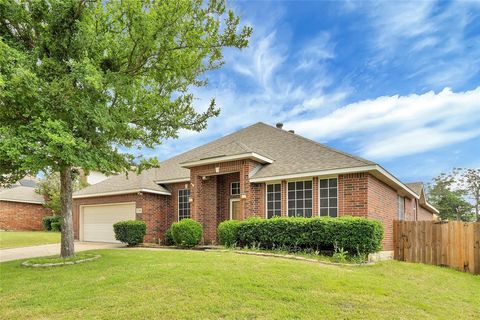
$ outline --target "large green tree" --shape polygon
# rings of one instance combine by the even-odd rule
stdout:
[[[61,256],[66,257],[74,255],[72,211],[72,171],[76,168],[99,170],[106,173],[127,171],[134,163],[141,169],[159,163],[154,159],[138,161],[132,154],[124,150],[142,146],[153,147],[168,138],[175,138],[179,129],[200,130],[205,129],[207,120],[219,113],[213,98],[208,109],[198,113],[193,107],[192,86],[207,85],[206,72],[221,66],[223,62],[222,49],[226,47],[245,48],[252,31],[250,27],[240,27],[240,18],[227,8],[225,1],[179,0],[0,0],[0,183],[10,183],[27,174],[35,174],[41,170],[60,172],[62,225]]]
[[[465,190],[461,189],[454,175],[443,173],[433,179],[428,188],[428,201],[432,204],[439,210],[439,217],[443,220],[457,220],[470,221],[473,216],[472,213],[472,206],[465,198],[466,194]]]

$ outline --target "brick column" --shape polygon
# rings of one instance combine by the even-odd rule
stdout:
[[[281,180],[281,215],[282,217],[286,217],[288,216],[287,195],[287,191],[288,193],[287,187],[287,183],[284,179],[282,182]]]

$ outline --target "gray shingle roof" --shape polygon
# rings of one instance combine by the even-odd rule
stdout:
[[[27,203],[33,203],[44,204],[44,198],[40,195],[35,192],[35,188],[30,187],[26,186],[15,186],[7,189],[0,191],[0,200],[7,201]]]
[[[75,195],[82,195],[126,190],[146,185],[153,189],[152,181],[188,180],[190,176],[189,170],[182,167],[181,163],[206,158],[247,152],[254,152],[274,160],[273,163],[264,165],[253,177],[262,178],[281,175],[303,173],[335,169],[358,167],[375,164],[370,161],[345,153],[290,132],[259,122],[253,125],[171,158],[161,163],[160,168],[151,169],[143,173],[140,177],[127,181],[123,175],[112,177],[102,182],[79,191]]]
[[[133,172],[129,172],[128,176],[124,174],[113,176],[105,180],[80,190],[74,193],[75,196],[121,192],[124,191],[132,191],[147,190],[167,194],[169,194],[169,191],[160,185],[155,183],[155,177],[156,169],[144,170],[139,176]]]
[[[423,182],[414,182],[410,183],[405,183],[405,185],[413,191],[419,196],[420,196],[424,186]]]

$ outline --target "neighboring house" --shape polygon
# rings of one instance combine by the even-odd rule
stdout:
[[[0,190],[0,230],[42,230],[42,220],[44,216],[52,214],[51,210],[44,207],[44,201],[43,197],[35,192],[37,180],[34,178],[29,178],[27,177],[7,188]]]
[[[393,219],[431,219],[437,211],[426,202],[421,191],[411,189],[376,163],[342,152],[282,129],[282,125],[278,123],[276,128],[262,123],[258,123],[162,162],[160,168],[150,169],[138,176],[133,173],[115,176],[74,193],[74,210],[75,238],[85,241],[115,241],[112,224],[119,220],[136,219],[146,221],[147,228],[146,242],[155,242],[163,239],[166,230],[172,223],[184,218],[192,218],[202,223],[204,230],[204,243],[216,242],[218,224],[224,220],[254,217],[269,218],[275,216],[300,216],[304,217],[327,216],[335,217],[346,215],[376,219],[382,222],[385,229],[384,250],[393,251]]]

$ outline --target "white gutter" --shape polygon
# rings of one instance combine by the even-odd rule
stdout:
[[[179,178],[179,179],[161,180],[153,181],[157,184],[168,184],[184,182],[189,182],[190,180],[190,178]]]
[[[237,160],[250,159],[257,161],[261,163],[273,163],[273,160],[269,158],[254,152],[245,153],[234,155],[215,157],[192,161],[181,163],[181,166],[185,168],[190,168],[196,166],[202,165],[219,163],[224,162]]]
[[[169,195],[170,197],[171,193],[169,192],[165,192],[156,190],[148,189],[132,189],[130,190],[126,190],[110,192],[100,193],[81,195],[75,195],[74,194],[73,199],[78,199],[85,198],[98,197],[105,196],[118,195],[136,193],[142,192],[149,193],[164,195]]]

